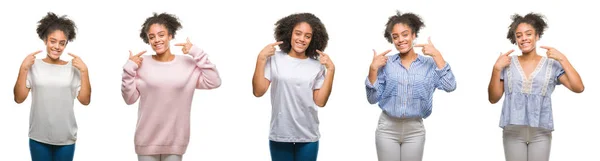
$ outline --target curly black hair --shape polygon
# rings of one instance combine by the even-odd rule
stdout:
[[[158,13],[153,13],[153,16],[147,18],[143,24],[142,25],[141,34],[140,32],[140,37],[147,45],[149,42],[147,35],[147,32],[153,24],[157,24],[164,25],[167,30],[168,30],[168,34],[173,38],[175,37],[176,31],[182,28],[182,26],[178,18],[174,15],[166,13],[156,14]]]
[[[397,11],[396,15],[390,16],[386,24],[386,27],[384,32],[384,36],[389,43],[393,43],[393,41],[391,35],[394,25],[399,24],[404,24],[410,27],[415,36],[418,37],[419,30],[425,26],[425,25],[422,19],[417,15],[413,13],[404,13],[404,14],[399,11]]]
[[[308,23],[311,27],[313,32],[312,35],[312,39],[308,47],[305,52],[306,56],[313,59],[317,59],[319,54],[315,51],[318,50],[324,51],[327,45],[329,39],[328,34],[324,25],[318,17],[311,13],[296,13],[285,17],[279,20],[275,24],[276,26],[274,36],[277,41],[284,41],[279,46],[282,51],[289,53],[291,49],[291,42],[292,34],[294,27],[302,22]]]
[[[516,41],[515,32],[519,24],[524,23],[531,25],[534,29],[537,36],[538,35],[541,39],[541,35],[542,36],[544,31],[548,26],[544,19],[544,16],[540,14],[536,13],[528,13],[523,17],[517,14],[515,14],[511,16],[512,22],[509,27],[509,30],[507,34],[507,39],[509,39],[512,44],[516,44]]]
[[[48,35],[56,30],[59,30],[63,32],[67,38],[67,41],[70,42],[74,40],[76,36],[76,28],[77,28],[74,22],[66,17],[66,15],[60,16],[60,17],[56,15],[56,14],[52,12],[48,12],[47,15],[40,20],[38,22],[38,26],[36,30],[37,34],[38,34],[39,38],[45,41],[46,40]]]

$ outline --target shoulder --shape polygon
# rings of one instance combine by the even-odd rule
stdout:
[[[425,55],[418,54],[418,58],[416,59],[419,59],[423,64],[427,64],[427,66],[433,66],[437,68],[437,65],[432,57],[428,56],[423,56]]]
[[[562,68],[562,65],[556,60],[550,58],[546,58],[549,65],[552,65],[554,67]]]

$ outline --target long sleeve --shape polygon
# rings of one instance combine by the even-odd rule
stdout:
[[[192,48],[189,53],[193,58],[193,59],[196,63],[196,70],[200,70],[200,75],[197,81],[196,86],[197,89],[211,89],[218,88],[221,84],[221,80],[215,64],[211,63],[208,58],[208,55],[201,49],[195,46],[192,46]]]
[[[443,69],[437,69],[437,67],[435,68],[435,72],[439,79],[437,80],[436,81],[435,86],[438,90],[439,89],[443,90],[447,92],[451,92],[455,90],[456,88],[456,83],[455,78],[448,63],[447,62]]]
[[[140,94],[137,88],[137,85],[135,81],[138,67],[133,61],[129,60],[126,63],[123,68],[122,83],[121,92],[122,90],[122,96],[126,104],[130,105],[136,102],[139,98]]]
[[[383,91],[383,89],[381,88],[385,87],[385,74],[383,71],[383,67],[379,69],[377,73],[377,79],[373,85],[372,85],[367,77],[365,82],[366,88],[367,99],[370,104],[374,104],[378,102],[381,98]]]

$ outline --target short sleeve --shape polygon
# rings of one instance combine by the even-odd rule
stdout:
[[[31,89],[32,83],[31,68],[30,71],[28,71],[26,83],[26,87],[30,89]]]
[[[319,72],[316,77],[314,82],[313,83],[313,90],[320,89],[323,85],[325,77],[326,72],[325,68],[321,65],[320,71]]]
[[[508,70],[511,68],[507,67],[503,69],[500,74],[500,80],[503,81],[504,81],[505,77],[505,75],[507,71]]]
[[[267,59],[264,70],[264,76],[267,80],[271,81],[271,65],[272,57],[274,56],[272,56],[268,58]]]
[[[73,78],[71,84],[72,94],[75,98],[78,97],[79,92],[81,88],[81,77],[79,69],[73,68]]]
[[[559,79],[564,73],[565,75],[565,71],[564,70],[558,61],[554,61],[553,59],[552,63],[554,71],[553,72],[555,73],[553,73],[555,77],[553,78],[556,83],[554,84],[559,85],[561,84],[561,83]]]

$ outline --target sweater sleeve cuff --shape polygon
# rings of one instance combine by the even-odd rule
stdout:
[[[135,73],[135,70],[136,72],[138,68],[139,68],[137,64],[131,60],[128,60],[126,64],[125,64],[123,68],[125,72],[126,71],[128,73]]]
[[[193,58],[197,58],[202,56],[206,54],[204,51],[204,50],[201,49],[195,45],[193,45],[190,50],[188,54],[192,56]]]

